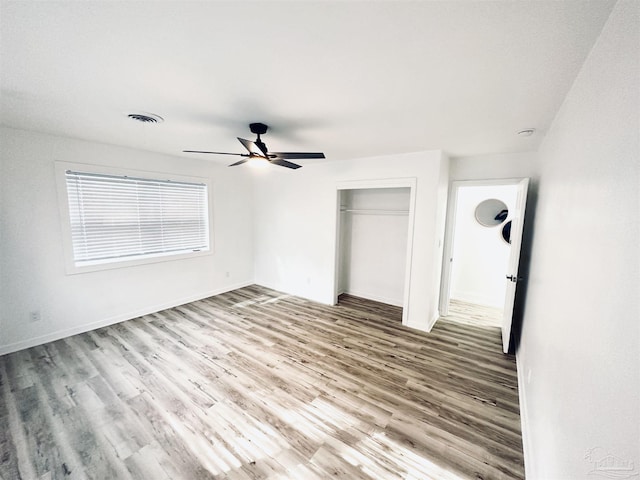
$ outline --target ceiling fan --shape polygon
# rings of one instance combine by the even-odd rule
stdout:
[[[186,150],[182,151],[186,153],[198,153],[241,156],[243,159],[228,166],[237,166],[254,159],[270,162],[272,164],[292,169],[296,169],[302,166],[288,161],[288,159],[322,159],[326,156],[322,153],[290,152],[270,152],[264,142],[261,141],[260,135],[265,134],[268,129],[268,125],[261,123],[251,123],[249,126],[252,133],[257,135],[256,141],[251,141],[237,137],[240,142],[246,149],[250,153],[235,153],[206,151]]]

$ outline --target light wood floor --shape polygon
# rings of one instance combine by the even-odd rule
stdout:
[[[449,314],[446,319],[453,322],[482,327],[501,327],[503,310],[498,308],[474,304],[460,300],[455,299],[451,299],[449,306]]]
[[[429,335],[400,326],[401,309],[346,296],[334,308],[253,286],[98,330],[0,357],[0,476],[3,480],[26,479],[263,479],[487,479],[524,478],[515,363],[514,357],[502,354],[499,331],[440,321]]]

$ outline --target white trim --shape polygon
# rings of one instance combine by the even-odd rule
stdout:
[[[426,325],[414,326],[409,326],[409,328],[419,331],[427,333],[430,333],[438,320],[442,317],[440,316],[437,311],[432,318],[427,321]]]
[[[407,249],[404,286],[405,291],[404,295],[403,306],[402,324],[408,326],[411,285],[411,278],[413,259],[414,227],[415,225],[415,210],[417,190],[417,178],[410,179],[410,192],[409,213],[407,239]]]
[[[522,180],[530,177],[513,177],[515,178],[495,179],[466,180],[455,180],[451,182],[451,185],[468,187],[477,186],[492,186],[511,185],[515,185],[519,184]]]
[[[518,348],[516,352],[516,361],[518,388],[519,400],[519,410],[521,422],[521,433],[523,445],[523,451],[525,474],[525,478],[534,478],[533,466],[533,460],[532,443],[530,437],[529,418],[526,400],[527,396],[525,393],[526,384],[526,380],[522,366],[523,362],[521,359],[521,350]]]
[[[333,294],[332,305],[337,305],[339,295],[344,292],[341,288],[340,276],[341,256],[340,248],[341,242],[341,225],[342,221],[341,210],[341,190],[338,185],[335,194],[335,221],[334,244],[334,263],[333,288],[332,286]]]
[[[425,330],[427,333],[431,332],[431,331],[441,316],[436,312],[436,314],[430,319],[428,324]]]
[[[341,208],[341,212],[345,213],[349,213],[357,215],[363,215],[394,216],[407,216],[410,212],[407,210],[395,210],[373,209],[363,209]]]
[[[86,324],[61,330],[37,337],[5,345],[0,345],[0,355],[3,355],[58,340],[104,327],[182,305],[213,296],[248,286],[255,282],[249,281],[198,294],[153,306],[99,320]]]
[[[405,268],[405,277],[404,286],[402,322],[403,325],[408,325],[409,311],[409,305],[411,281],[411,270],[413,255],[415,212],[417,181],[417,177],[401,177],[399,178],[392,178],[372,179],[348,181],[341,181],[336,184],[335,228],[334,243],[334,277],[333,294],[334,292],[333,304],[337,304],[339,283],[339,271],[340,253],[339,249],[340,241],[340,192],[344,190],[390,188],[410,188],[410,196],[408,217],[407,250]]]
[[[451,258],[453,250],[453,232],[456,219],[457,203],[457,187],[453,186],[457,183],[454,180],[451,184],[448,194],[448,202],[445,223],[445,232],[441,270],[440,294],[438,308],[441,316],[447,316],[448,313],[451,294],[450,290],[451,282]]]
[[[343,181],[337,183],[337,190],[371,189],[382,188],[398,188],[415,186],[416,181],[416,177],[401,177],[397,178],[369,179],[365,180]]]

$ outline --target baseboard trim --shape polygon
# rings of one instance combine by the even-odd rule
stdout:
[[[440,317],[439,313],[437,311],[436,314],[432,317],[427,326],[426,331],[427,332],[431,332],[437,321]]]
[[[525,472],[525,478],[535,478],[533,473],[532,462],[532,446],[529,434],[529,428],[528,413],[525,390],[526,386],[526,381],[524,373],[524,367],[521,368],[522,364],[518,350],[516,353],[516,363],[518,387],[521,427],[521,433],[523,445],[523,453]]]
[[[0,356],[47,343],[90,331],[164,310],[234,290],[254,284],[252,281],[232,285],[211,291],[198,294],[145,308],[74,327],[49,333],[41,336],[24,340],[6,345],[0,345]]]

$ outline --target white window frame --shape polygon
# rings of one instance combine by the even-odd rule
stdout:
[[[199,257],[214,254],[213,217],[213,191],[211,179],[204,177],[183,176],[170,173],[145,171],[105,166],[55,161],[55,173],[61,224],[62,241],[66,274],[68,275],[120,268]],[[209,249],[204,249],[200,251],[153,255],[124,260],[116,260],[80,266],[76,265],[74,258],[68,196],[66,174],[67,170],[97,174],[135,177],[149,179],[193,183],[201,183],[207,185],[207,194],[209,241]]]

